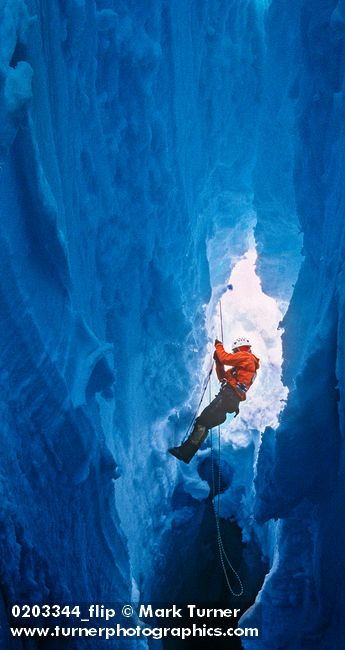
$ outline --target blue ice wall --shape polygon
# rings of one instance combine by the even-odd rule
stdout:
[[[254,205],[256,214],[255,237],[257,244],[258,256],[257,269],[262,281],[263,290],[280,301],[286,302],[290,298],[300,265],[299,253],[302,243],[296,216],[296,199],[294,189],[294,173],[296,133],[295,128],[295,103],[301,54],[299,44],[299,14],[293,1],[286,4],[275,1],[269,4],[269,10],[265,11],[262,27],[263,32],[262,93],[257,116],[258,138],[256,160],[253,176]]]
[[[1,236],[2,429],[1,485],[4,496],[2,514],[1,563],[3,610],[12,600],[128,601],[134,579],[142,597],[149,595],[153,568],[162,535],[170,526],[170,497],[176,485],[178,468],[166,455],[167,444],[183,433],[190,411],[176,424],[175,411],[192,395],[192,405],[196,403],[207,336],[204,307],[211,293],[206,241],[224,232],[235,234],[232,250],[226,252],[219,277],[226,278],[232,258],[245,252],[247,233],[253,224],[251,172],[255,159],[257,103],[260,96],[261,18],[254,3],[188,2],[46,1],[18,0],[1,7],[1,168],[0,172]],[[199,495],[209,494],[199,477],[194,486]]]
[[[164,584],[156,569],[163,569],[181,540],[192,557],[196,541],[202,541],[208,494],[207,469],[186,473],[165,453],[168,445],[182,437],[198,399],[207,340],[205,305],[220,294],[232,265],[246,250],[254,226],[264,289],[282,302],[290,298],[300,260],[296,212],[303,232],[305,258],[285,321],[285,382],[292,392],[278,432],[264,432],[256,470],[256,500],[252,500],[253,447],[242,458],[249,484],[233,496],[242,522],[244,490],[246,513],[253,509],[264,531],[278,518],[270,550],[271,570],[246,622],[258,621],[264,633],[261,648],[345,647],[341,636],[343,539],[343,300],[343,54],[345,11],[342,1],[207,1],[145,2],[106,0],[12,0],[0,9],[0,131],[1,263],[0,288],[2,450],[0,468],[3,507],[1,515],[2,634],[6,634],[5,609],[10,600],[51,600],[128,601],[132,591],[147,599]]]
[[[297,35],[291,61],[295,69],[295,81],[291,89],[295,105],[295,160],[294,183],[296,203],[304,241],[304,260],[286,317],[283,321],[285,358],[283,377],[291,392],[279,429],[275,432],[268,430],[264,433],[258,461],[256,483],[256,516],[261,521],[277,518],[277,540],[272,568],[252,612],[243,617],[246,622],[260,621],[265,634],[255,648],[345,648],[345,632],[343,619],[344,597],[344,429],[344,270],[343,167],[344,133],[343,119],[344,101],[344,44],[345,10],[343,2],[316,2],[298,2],[287,5],[279,2],[272,3],[269,13],[269,23],[271,31],[284,20],[288,41]]]

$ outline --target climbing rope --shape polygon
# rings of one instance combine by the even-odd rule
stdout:
[[[221,340],[223,343],[224,337],[223,324],[222,307],[222,302],[220,298],[219,305],[220,322],[221,336]]]
[[[186,431],[185,435],[181,443],[182,445],[188,437],[193,426],[198,413],[200,407],[204,398],[208,385],[209,387],[211,376],[213,371],[214,365],[213,358],[211,364],[211,365],[204,384],[199,402],[195,412]],[[220,324],[222,340],[223,342],[223,322],[222,309],[221,298],[219,303],[220,319]]]
[[[193,426],[198,413],[200,407],[204,398],[207,388],[210,383],[211,376],[213,371],[214,364],[212,359],[212,363],[209,371],[206,378],[202,391],[200,400],[194,415],[193,416],[191,420],[185,435],[181,443],[182,445],[188,437]]]
[[[216,493],[215,486],[214,458],[213,451],[213,429],[210,430],[211,450],[212,486],[212,505],[215,516],[219,554],[221,564],[222,568],[228,588],[232,595],[236,597],[240,597],[244,591],[242,582],[238,574],[232,565],[225,551],[220,528],[220,499],[221,477],[221,430],[219,424],[218,429],[218,484],[217,505],[216,507],[215,500]],[[213,361],[206,378],[202,391],[200,400],[196,412],[191,421],[181,445],[187,439],[195,420],[205,395],[208,386],[209,388],[209,403],[212,399],[211,390],[211,377],[214,365]],[[230,569],[237,580],[241,590],[237,593],[231,586],[229,574]],[[224,334],[223,325],[222,304],[220,299],[219,307],[220,321],[221,339],[223,342]]]
[[[218,424],[218,481],[217,508],[215,502],[216,491],[215,488],[215,483],[213,437],[213,429],[210,430],[211,454],[212,487],[212,504],[215,516],[219,555],[222,568],[228,588],[232,595],[236,597],[240,597],[244,591],[243,585],[240,577],[232,565],[225,551],[220,528],[220,500],[221,478],[221,428]],[[229,570],[231,570],[237,581],[240,587],[240,590],[237,594],[231,586],[229,575]],[[223,328],[222,305],[220,299],[219,307],[220,317],[221,339],[223,342],[224,334]],[[210,376],[208,383],[209,387],[209,400],[211,403],[211,387]]]
[[[240,577],[231,563],[226,553],[223,542],[220,527],[220,499],[221,477],[220,452],[220,426],[218,426],[218,483],[217,506],[216,508],[215,499],[216,494],[215,485],[214,459],[213,452],[213,429],[210,430],[211,450],[212,485],[212,504],[214,512],[216,524],[218,548],[222,568],[228,588],[232,595],[236,597],[240,597],[244,591],[243,585]],[[229,570],[231,570],[237,581],[240,587],[240,592],[235,592],[231,585],[229,575]],[[228,570],[226,565],[226,563],[228,566]]]

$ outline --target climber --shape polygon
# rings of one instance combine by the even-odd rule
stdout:
[[[195,420],[194,427],[188,439],[179,446],[168,449],[171,454],[180,460],[189,463],[206,438],[210,429],[224,422],[228,413],[239,414],[239,404],[246,399],[246,395],[256,376],[256,372],[259,367],[259,360],[251,351],[251,342],[245,337],[238,337],[232,344],[232,354],[226,352],[222,342],[216,339],[214,357],[217,376],[221,384],[221,389],[217,395]],[[232,366],[232,369],[225,370],[224,366]]]

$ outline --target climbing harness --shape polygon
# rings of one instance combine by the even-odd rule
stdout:
[[[248,388],[245,384],[238,382],[237,382],[234,388],[236,392],[240,394],[240,396],[245,396],[246,392],[247,392]],[[231,374],[234,379],[237,379],[238,367],[234,367],[231,371]]]

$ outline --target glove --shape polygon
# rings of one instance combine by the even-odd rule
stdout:
[[[215,339],[215,343],[214,344],[215,346],[219,343],[223,344],[221,343],[223,342],[217,339]]]

